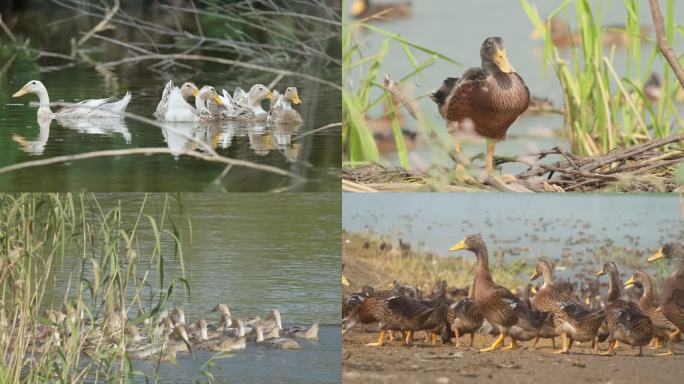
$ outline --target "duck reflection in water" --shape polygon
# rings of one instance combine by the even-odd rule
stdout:
[[[19,135],[13,135],[13,140],[18,143],[22,150],[29,155],[36,156],[43,155],[47,142],[49,138],[50,128],[53,119],[50,117],[38,117],[37,121],[39,126],[39,134],[37,138],[33,140],[28,140],[24,137]]]
[[[275,140],[277,149],[281,151],[285,157],[290,163],[298,160],[301,148],[301,143],[292,143],[292,136],[298,133],[301,126],[301,124],[275,124],[271,127]]]
[[[78,131],[80,133],[95,135],[101,135],[112,136],[115,134],[120,134],[123,138],[126,144],[131,144],[132,140],[132,136],[127,126],[125,119],[121,116],[102,118],[82,118],[78,119],[74,118],[60,118],[58,115],[57,121],[61,126]]]

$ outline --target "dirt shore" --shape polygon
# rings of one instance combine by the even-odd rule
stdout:
[[[480,335],[475,337],[475,347],[463,347],[458,349],[453,345],[431,345],[423,340],[423,333],[417,334],[413,345],[405,348],[400,340],[389,341],[382,347],[369,347],[364,344],[377,341],[377,333],[359,331],[358,326],[343,336],[343,384],[378,383],[435,383],[439,384],[458,383],[626,383],[681,383],[684,372],[684,354],[668,357],[654,356],[655,351],[645,348],[643,357],[635,356],[638,351],[628,346],[618,347],[616,356],[594,356],[587,345],[573,346],[573,355],[555,355],[550,340],[540,341],[538,350],[531,350],[531,342],[523,343],[523,348],[515,351],[502,351],[479,353]],[[486,342],[491,343],[494,338],[488,337]],[[560,347],[560,337],[556,343]],[[603,351],[606,344],[601,344]]]

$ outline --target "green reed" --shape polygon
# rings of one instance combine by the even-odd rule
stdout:
[[[126,382],[142,373],[134,371],[125,353],[127,339],[115,324],[119,313],[130,313],[137,308],[138,318],[125,320],[127,325],[138,325],[160,312],[173,294],[179,280],[190,293],[183,271],[180,276],[164,277],[164,264],[174,258],[183,266],[182,241],[170,212],[173,206],[182,207],[182,200],[164,194],[154,215],[148,214],[151,199],[145,195],[135,216],[131,217],[124,211],[121,202],[105,209],[94,195],[78,194],[2,194],[0,198],[0,348],[3,358],[0,362],[0,383],[58,382],[62,383],[103,382]],[[61,336],[58,342],[35,339],[39,328],[47,326],[56,329]],[[57,277],[66,273],[67,281],[63,295],[59,297],[55,293]],[[165,254],[161,244],[170,238],[174,245],[174,257]],[[63,320],[55,319],[53,310],[61,311],[66,316]]]
[[[387,106],[387,114],[391,125],[399,159],[402,166],[408,168],[408,155],[404,141],[400,121],[390,93],[383,87],[383,64],[391,46],[398,45],[402,50],[407,60],[412,64],[413,70],[404,76],[394,80],[400,83],[419,75],[438,60],[443,60],[458,65],[453,59],[411,41],[397,34],[389,32],[368,23],[365,20],[346,22],[343,26],[342,49],[343,87],[343,142],[347,161],[353,164],[379,160],[379,154],[372,130],[368,123],[367,114],[371,109],[384,102]],[[379,50],[374,53],[363,43],[361,33],[377,34],[384,37]],[[420,127],[430,136],[433,132],[432,123],[418,115]],[[428,54],[427,58],[421,61],[417,58],[417,53]],[[374,91],[380,89],[380,93]]]
[[[622,0],[626,13],[625,36],[625,73],[623,77],[618,76],[615,66],[615,49],[604,48],[604,36],[610,31],[602,25],[603,3],[590,2],[586,0],[566,0],[549,14],[548,18],[559,15],[570,6],[574,5],[580,44],[572,44],[568,51],[572,59],[564,59],[552,40],[550,26],[528,0],[520,0],[523,8],[534,25],[543,37],[545,61],[551,66],[560,83],[564,98],[564,129],[574,152],[583,155],[596,155],[605,153],[615,148],[624,148],[650,139],[668,136],[673,123],[681,124],[681,118],[677,112],[672,96],[676,89],[675,79],[667,63],[663,59],[663,95],[657,103],[652,105],[643,92],[644,81],[649,77],[659,53],[656,45],[652,43],[651,54],[644,64],[641,55],[643,42],[642,25],[651,25],[650,19],[641,20],[640,11],[644,4],[638,0]],[[667,0],[665,16],[667,37],[670,42],[674,36],[673,1]]]

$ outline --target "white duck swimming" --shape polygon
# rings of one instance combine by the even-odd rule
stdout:
[[[200,91],[195,84],[191,82],[186,82],[179,88],[174,86],[173,81],[170,80],[166,85],[163,91],[161,99],[154,114],[156,118],[169,122],[189,122],[198,121],[199,117],[195,108],[186,101],[191,96],[197,97]]]
[[[229,94],[224,90],[221,99],[226,106],[228,114],[228,118],[233,120],[250,121],[266,121],[268,114],[262,107],[261,102],[265,99],[269,100],[273,98],[272,92],[265,86],[261,84],[257,84],[252,86],[249,92],[245,94],[241,89],[237,88],[232,99]]]
[[[200,121],[209,121],[218,120],[224,118],[223,106],[225,106],[219,97],[214,87],[205,85],[200,90],[195,100],[195,103]]]
[[[53,117],[62,118],[105,118],[120,117],[131,100],[132,96],[129,90],[119,101],[114,98],[84,100],[69,106],[65,107],[58,111],[53,113],[50,108],[50,102],[47,90],[43,83],[37,80],[31,80],[12,96],[15,98],[23,96],[29,93],[36,94],[39,98],[38,118],[49,118]]]
[[[282,95],[278,94],[276,90],[273,93],[275,101],[269,111],[267,122],[275,124],[299,124],[303,121],[300,114],[292,108],[291,104],[300,105],[301,101],[296,87],[288,87]]]

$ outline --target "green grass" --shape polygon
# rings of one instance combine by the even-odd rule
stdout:
[[[58,382],[63,383],[102,382],[126,382],[142,373],[134,371],[124,352],[127,340],[120,331],[107,337],[87,325],[97,321],[101,330],[110,327],[117,311],[145,313],[134,319],[128,317],[127,324],[139,325],[163,310],[179,285],[190,291],[184,276],[182,242],[170,212],[173,207],[182,207],[182,198],[164,195],[153,204],[146,195],[135,215],[126,214],[121,203],[105,209],[94,195],[78,194],[2,194],[0,198],[0,308],[0,346],[3,358],[0,362],[0,383]],[[37,327],[48,326],[60,332],[61,340],[48,346],[41,354],[33,349]],[[172,260],[181,264],[181,273],[177,276],[164,276],[164,264]],[[68,273],[65,293],[56,290],[56,276]],[[56,321],[47,314],[47,309],[62,310],[68,316],[62,321]],[[173,245],[173,254],[164,254],[161,244],[170,240]],[[59,272],[66,265],[67,272]],[[155,377],[146,380],[156,381]]]
[[[648,6],[637,0],[623,0],[622,5],[626,13],[625,28],[627,60],[624,77],[619,77],[615,68],[615,49],[604,48],[603,41],[606,30],[603,25],[601,4],[584,0],[566,0],[547,16],[560,16],[567,19],[565,10],[573,5],[576,16],[576,30],[580,31],[580,43],[569,48],[572,59],[568,61],[562,58],[552,41],[549,24],[528,0],[519,0],[535,28],[543,35],[545,61],[553,70],[561,85],[564,98],[564,128],[574,153],[582,155],[599,155],[616,148],[623,148],[655,138],[670,136],[672,124],[681,126],[682,121],[672,99],[677,88],[676,80],[666,62],[662,59],[663,87],[663,97],[653,106],[643,93],[643,86],[656,65],[655,59],[660,56],[657,46],[653,44],[647,61],[642,63],[642,25],[651,26],[651,19],[640,19],[641,7]],[[674,36],[673,1],[667,0],[665,16],[667,37],[671,43]]]
[[[458,62],[447,56],[418,44],[398,34],[386,31],[369,23],[365,20],[351,21],[343,25],[342,52],[343,78],[343,143],[346,153],[346,161],[352,164],[357,164],[381,160],[372,131],[367,122],[366,115],[371,109],[384,102],[388,106],[390,118],[399,159],[402,166],[408,168],[408,155],[401,131],[401,126],[389,92],[383,87],[383,64],[392,45],[399,45],[406,59],[412,64],[413,71],[395,80],[401,83],[419,75],[440,59],[458,66]],[[358,35],[361,31],[382,36],[383,40],[378,52],[371,53]],[[419,124],[428,135],[433,136],[432,123],[419,114]],[[422,61],[418,60],[417,53],[427,54],[427,58]],[[370,96],[375,88],[383,91],[377,96]]]

